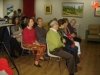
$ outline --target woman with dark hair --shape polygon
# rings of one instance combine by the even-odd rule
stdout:
[[[46,45],[43,44],[38,42],[36,37],[34,28],[33,27],[34,22],[32,18],[30,18],[29,20],[28,18],[28,23],[26,27],[26,28],[23,29],[22,35],[23,35],[22,39],[23,45],[25,48],[31,48],[33,51],[32,50],[33,54],[35,50],[36,52],[37,51],[34,65],[37,67],[41,67],[41,65],[39,65],[39,61],[38,63],[39,59],[44,60],[43,56],[46,49]]]
[[[15,50],[19,53],[20,56],[22,52],[22,49],[16,38],[17,38],[17,35],[14,35],[14,31],[13,33],[11,29],[14,28],[15,26],[16,25],[9,27],[8,26],[6,31],[5,34],[5,39],[4,40],[6,41],[4,41],[6,45],[7,48],[9,48],[9,43],[10,45],[10,56],[15,58],[19,57],[17,55],[16,57]],[[8,24],[12,24],[12,20],[11,17],[8,21]],[[24,53],[23,55],[25,55]],[[13,29],[13,30],[14,30],[15,29]],[[8,42],[7,43],[7,41],[8,41]]]
[[[21,42],[21,33],[22,31],[21,26],[19,20],[19,18],[18,17],[14,17],[12,20],[12,23],[15,25],[11,27],[12,34],[14,37],[15,38],[16,38],[18,42]]]
[[[24,16],[22,19],[22,21],[21,26],[23,30],[26,26],[27,24],[27,21],[28,17]]]
[[[77,54],[78,52],[78,48],[79,47],[75,46],[74,41],[70,40],[66,35],[64,30],[65,28],[66,25],[67,27],[67,22],[63,19],[59,19],[58,22],[59,27],[58,32],[60,34],[62,42],[64,41],[62,40],[65,40],[64,45],[65,43],[65,47],[63,47],[63,50],[68,52],[73,55],[75,59],[75,63],[78,64],[80,62]]]
[[[81,57],[81,53],[80,46],[79,42],[74,41],[73,37],[76,36],[74,34],[70,34],[69,27],[68,29],[68,24],[69,22],[67,18],[62,18],[66,21],[67,25],[65,25],[65,33],[68,38],[74,42],[74,43],[78,48],[78,56],[80,60],[84,59]]]
[[[74,45],[74,41],[70,40],[66,35],[64,29],[67,24],[65,20],[63,19],[59,19],[58,22],[59,27],[58,32],[62,38],[60,39],[65,39],[66,40],[65,47],[66,45],[66,50],[70,53],[72,54],[74,51],[75,50],[79,49]]]

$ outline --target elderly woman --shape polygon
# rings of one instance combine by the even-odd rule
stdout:
[[[22,40],[23,44],[23,46],[27,48],[31,48],[33,51],[31,52],[35,53],[33,52],[34,50],[37,51],[34,65],[37,67],[41,67],[41,65],[39,65],[39,59],[44,60],[43,56],[46,49],[46,46],[43,44],[38,42],[36,36],[35,35],[35,31],[33,27],[34,22],[32,18],[28,19],[28,24],[26,28],[25,27],[22,33],[23,37],[22,39],[24,40]]]

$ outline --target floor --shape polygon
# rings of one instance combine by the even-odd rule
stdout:
[[[80,64],[77,64],[82,67],[82,70],[80,70],[76,73],[74,74],[77,75],[100,75],[100,56],[99,58],[100,50],[100,43],[96,42],[86,42],[84,39],[81,44],[81,50],[83,59]],[[33,57],[30,61],[29,56],[24,56],[22,57],[20,59],[20,57],[16,59],[13,59],[17,66],[20,73],[20,75],[60,75],[60,71],[58,66],[59,66],[57,61],[55,60],[57,59],[54,60],[53,65],[51,63],[48,70],[46,74],[45,73],[46,67],[48,62],[46,61],[40,61],[40,63],[42,67],[40,68],[38,68],[34,66],[34,62]],[[65,61],[63,58],[61,61],[61,67],[62,75],[67,75],[69,74],[67,68],[65,66]],[[8,59],[9,63],[10,66],[13,67],[12,63],[10,62],[6,54],[4,53],[6,52],[4,52],[0,54],[0,57],[4,57]],[[14,75],[18,75],[15,69],[13,69],[13,73]]]

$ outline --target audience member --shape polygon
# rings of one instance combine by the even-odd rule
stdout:
[[[37,25],[38,25],[36,20],[34,16],[31,18],[35,21],[34,22],[33,28],[37,27]]]
[[[35,28],[36,35],[37,39],[37,41],[46,45],[46,32],[43,26],[43,19],[39,17],[38,19],[37,17],[37,22],[38,24]],[[47,57],[48,57],[47,52],[46,50],[44,56]]]
[[[46,41],[48,45],[50,53],[61,57],[65,59],[66,59],[66,65],[68,68],[69,74],[71,75],[75,75],[73,74],[77,71],[75,61],[73,55],[72,55],[69,53],[63,50],[62,47],[66,46],[64,44],[62,44],[67,41],[63,40],[63,43],[61,42],[61,38],[58,32],[57,33],[58,28],[58,24],[57,21],[53,20],[50,22],[50,25],[51,27],[47,34],[46,39]]]
[[[67,23],[64,19],[59,19],[58,22],[59,27],[58,32],[60,34],[61,38],[66,40],[66,41],[65,45],[68,51],[68,52],[72,53],[75,49],[76,52],[78,48],[77,47],[76,45],[75,47],[74,41],[70,40],[66,35],[64,30]]]
[[[22,21],[21,26],[23,30],[27,25],[27,23],[28,17],[24,16],[22,19]]]
[[[15,26],[11,26],[11,30],[13,37],[17,39],[18,42],[21,42],[21,35],[22,31],[21,26],[19,20],[19,18],[18,17],[14,17],[12,20],[12,22],[14,25]]]
[[[52,19],[55,20],[57,21],[57,18]]]
[[[35,35],[35,31],[33,27],[34,22],[32,18],[28,19],[28,24],[26,28],[24,28],[23,33],[23,39],[22,37],[23,46],[26,48],[31,48],[33,51],[32,51],[34,54],[33,50],[34,51],[37,51],[34,65],[37,67],[41,67],[41,66],[38,61],[40,60],[38,59],[44,60],[43,56],[46,49],[46,45],[43,44],[38,42],[36,36]]]
[[[80,43],[81,41],[81,39],[77,37],[76,32],[75,32],[73,27],[76,23],[76,20],[74,19],[72,19],[68,25],[68,28],[70,33],[73,37],[74,41],[76,41]]]
[[[10,47],[10,56],[16,58],[19,56],[15,55],[15,49],[19,54],[20,55],[21,55],[22,50],[17,40],[15,40],[17,39],[12,36],[11,27],[7,26],[5,29],[3,41],[7,49],[9,49],[9,45]],[[8,22],[8,24],[12,24],[12,19],[9,19]],[[5,28],[3,27],[1,28],[2,30],[0,30],[1,31]]]
[[[22,12],[21,9],[19,9],[17,10],[19,19],[22,20],[22,17],[25,16]]]
[[[67,18],[64,18],[64,20],[65,20],[67,24],[65,26],[65,33],[67,37],[71,40],[75,42],[74,43],[76,47],[77,45],[78,49],[78,55],[79,59],[82,59],[81,54],[80,46],[79,42],[75,41],[74,41],[73,37],[74,37],[74,34],[70,34],[70,32],[68,26],[68,22],[69,22]]]
[[[65,47],[63,47],[63,50],[68,52],[72,54],[73,55],[75,59],[75,63],[78,64],[80,62],[77,54],[78,50],[77,52],[78,48],[79,47],[75,46],[74,41],[71,40],[67,37],[66,36],[64,31],[65,25],[68,23],[63,19],[59,19],[58,22],[59,27],[58,30],[59,35],[60,33],[61,39],[62,41],[63,39],[67,42],[63,43],[65,44]]]
[[[15,11],[14,9],[12,18],[18,16],[18,14],[16,10]]]
[[[36,28],[35,26],[36,38],[37,36],[37,41],[46,45],[46,32],[43,26],[43,22],[42,18],[38,17],[40,18],[37,18],[37,22],[38,24]]]

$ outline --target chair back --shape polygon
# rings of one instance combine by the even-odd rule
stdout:
[[[24,49],[28,50],[32,50],[33,49],[25,48],[23,45],[23,44],[22,40],[23,36],[21,38],[21,48]]]
[[[58,56],[54,55],[50,53],[49,48],[47,43],[47,52],[48,56],[57,58],[61,58]]]

